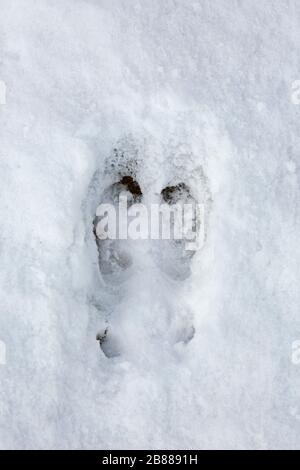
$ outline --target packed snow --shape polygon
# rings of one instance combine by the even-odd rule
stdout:
[[[300,78],[300,4],[295,0],[214,0],[0,0],[0,111],[1,127],[0,172],[1,176],[0,287],[0,447],[4,449],[257,449],[300,448],[300,364],[294,352],[300,338],[299,157],[300,106],[292,98],[294,82]],[[93,231],[93,222],[102,193],[118,180],[111,165],[115,148],[134,153],[137,160],[136,177],[147,202],[169,185],[182,180],[205,205],[207,214],[205,243],[181,270],[163,243],[150,250],[148,242],[135,244],[133,264],[112,282],[104,278],[99,265],[99,252]]]

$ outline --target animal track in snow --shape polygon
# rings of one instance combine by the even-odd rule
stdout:
[[[98,238],[96,228],[100,218],[96,215],[93,220],[93,230],[97,246],[99,270],[104,281],[118,291],[122,284],[125,297],[128,288],[128,296],[134,296],[134,284],[140,275],[144,280],[142,289],[147,290],[152,283],[151,279],[161,279],[161,285],[167,282],[167,278],[176,283],[181,283],[188,278],[191,272],[191,262],[195,254],[195,250],[187,250],[185,246],[185,239],[179,240],[173,238],[166,240],[153,240],[107,239],[103,240]],[[102,192],[97,203],[109,203],[115,206],[117,213],[120,194],[125,192],[127,197],[128,209],[134,204],[139,203],[147,204],[147,192],[151,191],[151,187],[142,187],[138,181],[142,175],[143,166],[136,149],[132,144],[131,151],[114,148],[105,170],[110,177],[111,182]],[[198,201],[194,188],[190,187],[188,177],[183,181],[171,177],[169,183],[162,188],[158,194],[159,203],[170,206],[189,204],[196,206]],[[129,326],[126,334],[123,334],[124,328],[119,331],[118,321],[108,318],[106,329],[97,335],[100,347],[105,355],[110,358],[120,355],[126,348],[126,343],[131,331]],[[172,337],[171,342],[187,344],[194,336],[195,329],[190,317],[185,321],[175,321],[175,329],[169,330]],[[205,177],[200,177],[199,182],[201,195],[208,193]],[[151,309],[151,305],[134,304],[133,298],[134,309],[138,309],[142,318],[146,309]],[[196,210],[192,221],[193,229],[197,230],[199,222]],[[113,309],[118,309],[119,318],[122,318],[122,312],[116,299],[116,304],[113,308],[111,315],[115,315]],[[164,288],[162,287],[161,293],[157,292],[159,300],[163,302]],[[162,333],[162,337],[168,337],[168,328]],[[130,309],[127,308],[126,315],[130,322]],[[133,309],[132,318],[137,314]],[[175,283],[174,294],[178,290]],[[139,265],[139,261],[146,264],[143,266]],[[145,319],[145,329],[147,330],[147,321]],[[164,308],[168,308],[168,300]],[[131,334],[135,335],[134,327]],[[201,169],[200,174],[204,176]]]

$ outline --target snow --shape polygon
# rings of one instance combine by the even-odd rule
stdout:
[[[2,95],[0,100],[1,138],[0,163],[1,178],[0,285],[0,339],[6,350],[5,361],[0,360],[0,448],[13,449],[95,448],[99,449],[300,448],[300,367],[291,360],[294,341],[300,340],[299,247],[299,138],[300,109],[291,98],[293,82],[299,78],[300,6],[296,0],[269,1],[149,0],[0,0],[0,75]],[[193,257],[191,277],[180,282],[166,276],[143,249],[129,277],[117,286],[107,286],[99,273],[97,248],[91,228],[99,196],[114,175],[105,175],[105,166],[113,147],[124,138],[135,143],[141,157],[139,183],[149,197],[177,178],[185,179],[201,195],[200,166],[206,176],[212,201],[205,247]],[[107,358],[100,349],[95,335],[104,328],[108,319],[119,356]],[[180,341],[179,332],[192,322],[196,333],[190,342]]]

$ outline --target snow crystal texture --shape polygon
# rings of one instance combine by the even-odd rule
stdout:
[[[4,449],[133,449],[259,449],[300,448],[300,361],[293,359],[293,344],[300,339],[299,156],[300,107],[292,98],[292,85],[299,77],[300,5],[297,0],[163,0],[0,0],[0,172],[1,178],[0,229],[0,447]],[[122,283],[106,286],[99,270],[97,248],[93,233],[93,220],[101,192],[116,180],[109,163],[115,145],[134,148],[139,161],[138,180],[143,191],[149,198],[177,179],[187,182],[200,199],[205,195],[210,218],[205,245],[192,259],[190,277],[179,281],[169,276],[152,260],[137,249],[134,267]],[[112,347],[121,350],[113,357],[106,357],[95,338],[109,323],[112,333]]]

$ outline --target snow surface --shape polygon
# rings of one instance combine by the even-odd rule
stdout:
[[[300,107],[291,101],[292,83],[299,78],[300,4],[295,0],[190,0],[0,0],[0,79],[6,84],[6,104],[0,104],[1,134],[0,162],[1,186],[0,211],[1,293],[0,339],[6,346],[6,365],[0,365],[0,448],[190,449],[201,448],[300,448],[300,366],[291,361],[293,341],[300,339],[299,242],[299,143]],[[130,277],[116,289],[105,285],[99,274],[97,248],[91,231],[98,191],[103,191],[105,163],[117,141],[124,138],[135,141],[143,156],[139,182],[146,194],[160,190],[174,178],[181,177],[197,187],[197,172],[200,165],[208,180],[212,202],[205,248],[193,257],[191,277],[179,283],[171,279],[143,258]],[[122,355],[107,359],[95,338],[108,319],[123,341]],[[176,333],[190,322],[195,326],[195,336],[190,342],[176,341]],[[96,172],[100,186],[91,191]]]

